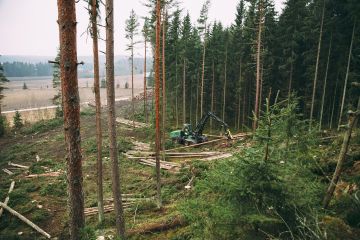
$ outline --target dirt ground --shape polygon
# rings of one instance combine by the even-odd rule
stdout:
[[[53,105],[51,100],[58,90],[52,88],[52,77],[46,78],[24,78],[13,81],[12,80],[7,84],[7,88],[4,92],[5,97],[3,101],[2,111],[6,111],[17,110],[21,109],[43,107]],[[131,96],[131,76],[117,76],[115,79],[115,83],[116,87],[115,92],[116,98],[129,97]],[[94,101],[94,96],[92,87],[93,85],[93,78],[81,78],[79,81],[79,93],[81,102],[90,102]],[[134,75],[134,91],[136,95],[143,90],[143,75]],[[104,103],[106,99],[106,88],[101,89],[101,98]],[[28,88],[29,89],[23,91],[22,87],[25,82]],[[129,89],[125,89],[125,84],[127,81],[129,85]]]

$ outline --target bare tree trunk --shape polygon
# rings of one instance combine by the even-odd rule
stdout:
[[[211,112],[214,112],[214,99],[215,83],[215,64],[213,59],[212,64],[212,82],[211,99]],[[212,117],[210,120],[210,133],[212,133],[213,124]]]
[[[226,96],[227,80],[227,62],[228,54],[227,52],[228,50],[226,46],[225,60],[224,75],[224,82],[223,99],[223,105],[222,116],[222,120],[225,121],[225,117],[226,101]]]
[[[145,36],[144,41],[144,59],[144,114],[146,123],[148,123],[148,119],[147,104],[147,61],[147,40]]]
[[[165,134],[166,112],[166,72],[165,53],[165,41],[166,33],[165,35],[166,27],[166,14],[164,9],[164,15],[162,23],[163,27],[162,32],[162,139],[162,150],[165,151]],[[164,158],[166,157],[164,156],[163,156]]]
[[[315,73],[313,85],[312,100],[311,104],[310,119],[310,123],[309,121],[310,126],[309,128],[311,129],[313,117],[314,106],[317,82],[318,74],[319,63],[321,48],[322,38],[323,30],[323,26],[325,10],[325,0],[324,0],[322,12],[321,24],[320,28],[320,32],[318,46],[317,57],[315,69]]]
[[[290,99],[290,97],[292,89],[293,73],[293,50],[290,51],[292,51],[290,67],[289,85],[288,86],[288,99]]]
[[[240,123],[241,119],[240,121],[241,115],[241,104],[242,94],[241,96],[242,90],[242,60],[240,57],[240,63],[239,70],[240,68],[239,79],[239,88],[238,105],[238,110],[237,125],[237,129],[239,132],[240,128]]]
[[[337,92],[339,77],[339,72],[338,72],[336,80],[336,83],[334,92],[333,101],[331,114],[330,121],[330,125],[329,123],[330,129],[332,129],[333,123],[333,119],[334,115],[335,107]]]
[[[157,197],[157,204],[160,209],[162,205],[161,196],[161,189],[160,168],[160,151],[161,145],[160,140],[161,136],[160,127],[160,74],[160,52],[161,44],[160,46],[161,19],[161,15],[160,10],[161,12],[160,0],[157,0],[156,11],[156,36],[155,59],[155,103],[156,125],[156,140],[155,145],[156,167],[156,175]]]
[[[85,224],[84,207],[84,197],[82,185],[83,184],[80,125],[80,103],[78,87],[77,64],[76,26],[76,9],[74,0],[58,0],[58,17],[60,44],[60,62],[62,98],[64,109],[64,120],[65,140],[67,148],[67,158],[66,156],[67,170],[68,198],[70,237],[71,240],[76,240],[80,238],[80,233]]]
[[[199,107],[199,75],[197,72],[196,78],[197,82],[196,87],[196,107],[195,118],[196,123],[198,123],[198,119]],[[202,116],[203,115],[199,116],[202,117]]]
[[[116,223],[116,231],[117,235],[123,238],[125,237],[125,221],[123,211],[121,191],[118,158],[117,136],[116,132],[115,111],[115,100],[114,77],[114,29],[113,0],[106,0],[106,65],[107,87],[107,94],[108,116],[108,127],[110,147],[110,157],[112,165],[112,190],[113,194],[114,204]]]
[[[178,99],[178,63],[177,54],[176,56],[176,75],[175,79],[176,83],[175,86],[176,84],[175,91],[175,107],[176,115],[175,113],[176,117],[176,128],[180,127],[179,126],[179,116]]]
[[[253,130],[255,131],[257,127],[258,118],[259,114],[259,108],[260,88],[260,80],[261,76],[260,75],[261,51],[262,31],[263,11],[262,1],[260,1],[259,4],[259,21],[258,30],[257,49],[257,58],[256,56],[257,62],[256,82],[256,89],[255,106],[254,115],[255,113],[253,124]]]
[[[101,114],[101,103],[99,83],[100,79],[99,72],[99,67],[98,44],[98,40],[97,17],[97,1],[92,0],[91,9],[91,18],[93,45],[94,67],[94,91],[95,95],[96,115],[96,131],[97,153],[97,188],[99,216],[99,223],[102,223],[104,220],[104,214],[103,193],[103,181],[102,158],[102,137]]]
[[[200,109],[200,115],[202,118],[203,114],[203,104],[204,86],[204,82],[205,66],[206,48],[206,24],[205,22],[204,35],[203,53],[202,60],[202,68],[201,85],[201,92]]]
[[[321,104],[320,118],[319,125],[319,130],[321,130],[322,126],[323,115],[325,99],[326,92],[327,82],[329,67],[330,58],[331,54],[332,46],[332,34],[331,36],[329,48],[327,61],[325,77],[323,89],[322,99]]]
[[[131,99],[132,107],[132,116],[133,124],[133,128],[135,128],[135,115],[134,98],[134,51],[132,46],[131,51],[131,75],[132,79],[131,77],[132,87],[132,101]],[[133,46],[133,41],[131,41],[131,45]]]
[[[186,60],[184,57],[183,70],[183,124],[187,123],[186,122]]]
[[[352,36],[350,46],[348,60],[346,75],[345,80],[344,86],[342,99],[340,113],[339,115],[338,130],[340,129],[341,121],[342,121],[342,117],[344,106],[346,95],[347,85],[349,74],[351,60],[352,52],[353,45],[355,32],[356,26],[356,21],[354,21]]]
[[[343,166],[343,164],[346,158],[346,156],[350,142],[353,127],[355,126],[359,116],[359,105],[356,113],[353,113],[349,114],[349,118],[348,122],[347,131],[345,132],[344,139],[341,150],[339,156],[338,162],[332,179],[329,186],[323,202],[323,208],[327,208],[333,195],[336,186],[341,174]]]

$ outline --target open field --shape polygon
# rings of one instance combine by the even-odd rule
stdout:
[[[4,97],[2,109],[4,111],[8,111],[20,109],[43,107],[53,105],[51,100],[58,90],[52,88],[52,77],[34,78],[30,77],[28,78],[10,78],[10,82],[6,85],[8,89],[4,91],[5,99]],[[115,90],[116,98],[129,97],[131,96],[131,76],[117,76],[115,80],[115,85],[118,85]],[[81,78],[79,81],[79,93],[81,102],[90,102],[94,101],[94,96],[92,88],[93,84],[93,78]],[[142,91],[143,85],[143,75],[135,75],[134,79],[135,95]],[[106,102],[106,89],[101,89],[101,94],[102,102]],[[25,82],[28,88],[29,89],[23,91],[22,87]],[[129,82],[129,89],[125,89],[125,83]]]

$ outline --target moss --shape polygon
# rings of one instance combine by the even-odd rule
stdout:
[[[41,188],[40,193],[43,196],[47,196],[49,195],[58,197],[62,197],[66,196],[66,192],[67,186],[65,181],[61,181],[61,180],[54,183],[51,183],[47,184]]]

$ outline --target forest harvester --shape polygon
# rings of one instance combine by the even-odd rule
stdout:
[[[184,126],[182,130],[177,130],[170,133],[170,136],[172,140],[180,144],[187,145],[189,145],[201,143],[208,141],[208,140],[207,136],[203,135],[203,131],[207,122],[211,118],[217,122],[221,124],[222,129],[224,130],[224,134],[229,140],[232,139],[232,136],[228,126],[224,121],[211,112],[209,112],[203,116],[200,121],[196,126],[194,130],[192,129],[192,125],[190,124],[184,124]]]

